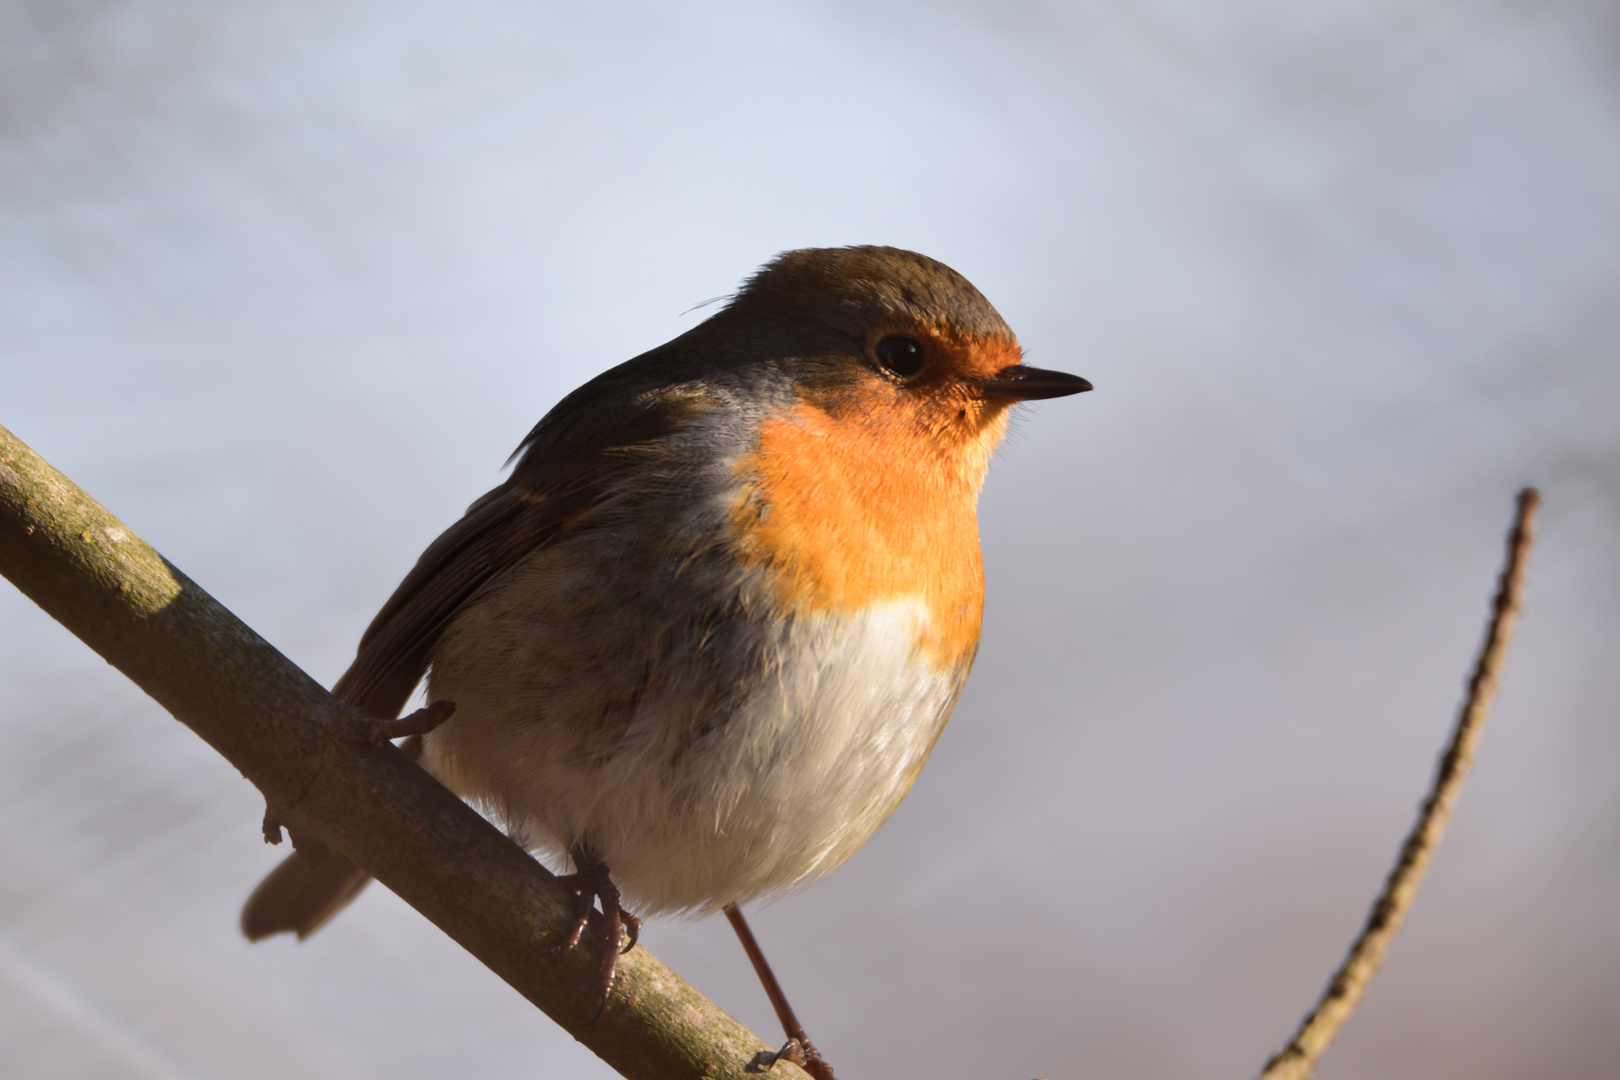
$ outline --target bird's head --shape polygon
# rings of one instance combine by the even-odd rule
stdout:
[[[1016,336],[984,296],[961,275],[933,259],[900,249],[870,246],[792,251],[779,256],[750,279],[730,304],[723,318],[751,340],[742,352],[778,363],[784,357],[794,373],[798,400],[841,424],[863,428],[889,445],[910,443],[924,457],[986,458],[1003,432],[1010,406],[1020,401],[1069,395],[1091,389],[1091,383],[1077,376],[1025,366]]]

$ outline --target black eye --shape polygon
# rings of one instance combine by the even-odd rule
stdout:
[[[921,343],[913,338],[901,335],[890,335],[881,339],[875,346],[875,354],[880,365],[889,372],[900,378],[909,378],[921,372],[926,360],[926,355]]]

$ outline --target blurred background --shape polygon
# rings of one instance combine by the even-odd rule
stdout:
[[[1585,1077],[1609,1072],[1620,1005],[1620,743],[1614,691],[1620,619],[1620,9],[1586,0],[1416,0],[682,4],[0,3],[0,419],[319,680],[338,676],[371,616],[428,541],[501,477],[500,464],[544,410],[590,375],[676,335],[776,251],[875,242],[922,250],[968,275],[1018,331],[1032,362],[1089,376],[1096,393],[1024,408],[981,503],[990,601],[979,666],[949,730],[906,804],[863,852],[825,883],[754,914],[755,927],[815,1040],[848,1077],[1163,1077],[1252,1075],[1312,1002],[1357,928],[1425,789],[1479,639],[1516,487],[1533,481],[1547,497],[1525,617],[1480,761],[1405,933],[1321,1077]],[[239,901],[282,853],[259,841],[260,799],[237,772],[8,585],[0,585],[0,1072],[37,1077],[598,1077],[604,1067],[380,886],[311,941],[247,945],[235,930]],[[770,1040],[777,1026],[725,921],[651,923],[643,942]]]

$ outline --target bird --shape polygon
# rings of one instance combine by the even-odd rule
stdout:
[[[1014,405],[1091,390],[1083,377],[1026,366],[1018,340],[990,302],[962,275],[925,255],[885,246],[788,250],[759,268],[718,311],[685,333],[586,382],[548,411],[511,456],[512,472],[427,548],[362,636],[354,662],[333,687],[335,696],[381,720],[397,717],[422,680],[442,722],[404,745],[435,778],[503,823],[512,836],[560,869],[581,898],[571,946],[597,902],[609,918],[598,1009],[606,1006],[622,939],[635,943],[642,914],[726,912],[782,1015],[785,1005],[741,915],[741,906],[777,898],[825,877],[863,846],[909,791],[960,697],[979,645],[985,588],[976,502]],[[336,851],[317,866],[295,854],[268,876],[243,907],[241,928],[253,940],[287,930],[307,937],[348,903],[370,878]],[[789,1009],[782,1019],[791,1041],[804,1033]]]

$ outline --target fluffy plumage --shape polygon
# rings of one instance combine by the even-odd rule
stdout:
[[[423,763],[456,792],[497,812],[520,839],[545,852],[591,851],[644,910],[701,912],[790,890],[822,876],[850,857],[898,804],[934,745],[964,684],[978,641],[984,589],[974,508],[990,457],[1014,401],[1086,390],[1084,380],[1021,367],[1015,336],[968,281],[931,259],[885,247],[789,252],[762,269],[723,310],[679,338],[596,377],[563,400],[525,439],[512,475],[431,545],[374,621],[335,693],[376,716],[394,717],[425,672],[429,697],[456,703],[454,718],[427,737]],[[290,862],[249,900],[243,927],[253,937],[289,928],[307,934],[352,896],[365,876],[339,863],[316,874]],[[916,372],[887,368],[883,344],[915,343],[925,361]]]

